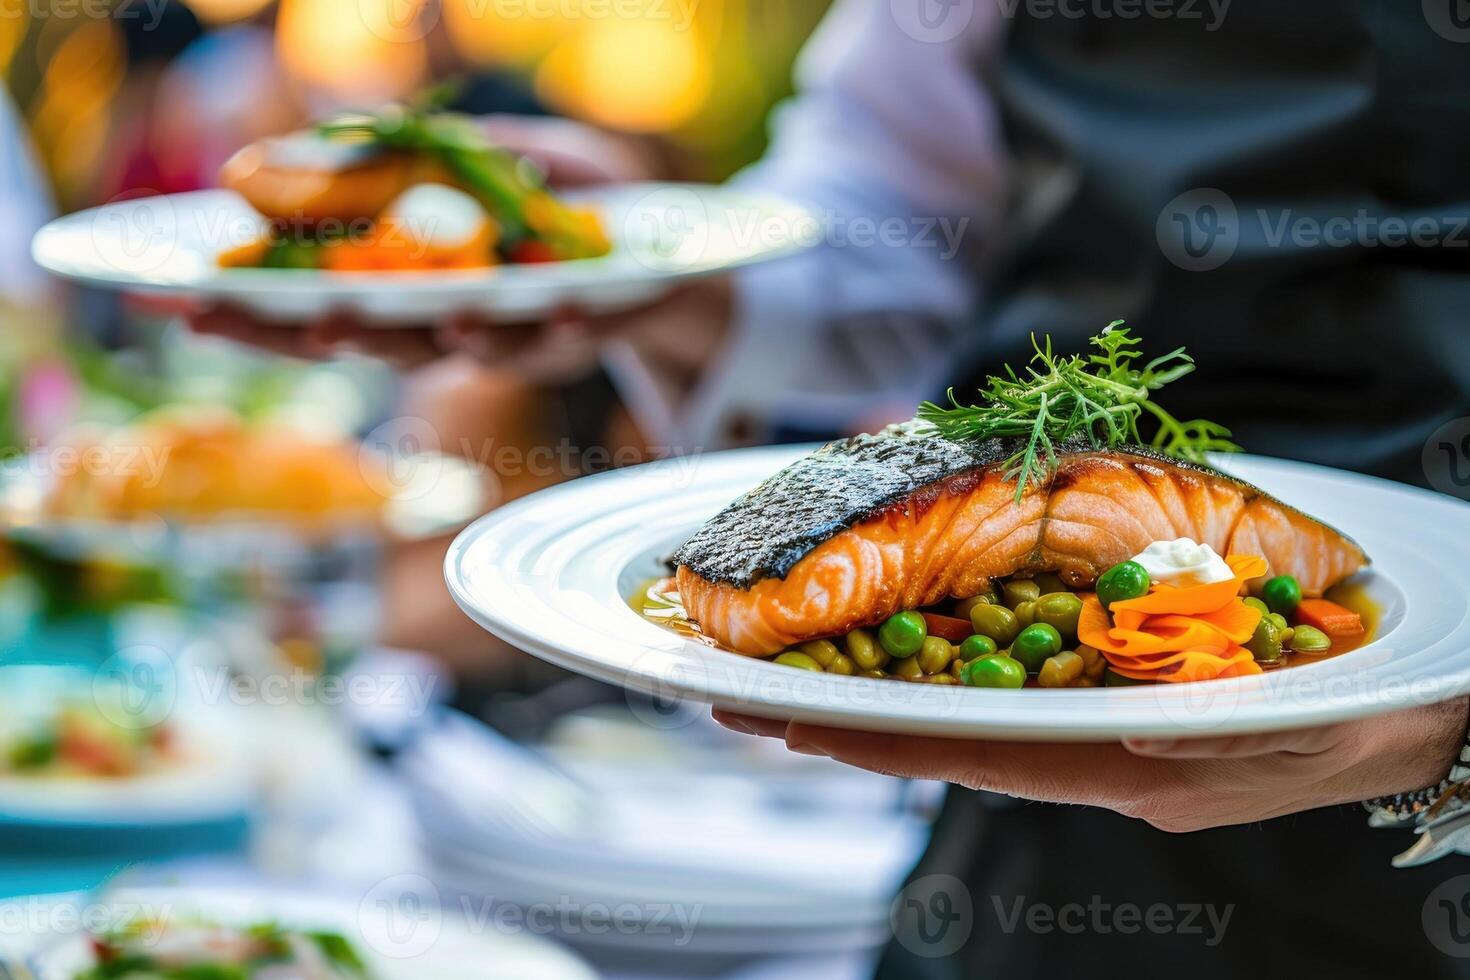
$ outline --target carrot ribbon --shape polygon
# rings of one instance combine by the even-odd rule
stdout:
[[[1243,647],[1254,632],[1262,614],[1242,601],[1239,594],[1247,581],[1265,574],[1268,566],[1264,559],[1256,556],[1233,555],[1226,558],[1234,577],[1222,582],[1192,586],[1154,585],[1148,595],[1112,603],[1111,617],[1094,595],[1085,596],[1077,630],[1080,641],[1099,650],[1117,673],[1133,679],[1178,682],[1237,676],[1261,672],[1250,651]]]

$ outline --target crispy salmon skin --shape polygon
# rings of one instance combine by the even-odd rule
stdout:
[[[981,593],[994,578],[1051,571],[1072,587],[1089,587],[1102,571],[1135,555],[1154,541],[1190,537],[1223,553],[1265,556],[1273,575],[1293,574],[1307,595],[1318,595],[1369,563],[1364,551],[1346,535],[1225,474],[1136,447],[1097,449],[1076,445],[1061,449],[1057,468],[1044,484],[1031,484],[1017,504],[1015,482],[1005,478],[1003,465],[1016,448],[1004,440],[954,442],[912,422],[828,445],[772,476],[712,519],[673,555],[679,591],[688,615],[707,636],[738,652],[763,656],[807,640],[881,622],[896,612]]]

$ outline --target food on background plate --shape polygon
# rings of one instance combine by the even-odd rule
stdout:
[[[317,442],[290,428],[248,423],[226,412],[186,413],[175,411],[146,418],[132,425],[85,434],[64,448],[87,464],[61,469],[46,505],[48,515],[59,518],[122,521],[159,517],[187,522],[204,522],[228,517],[293,523],[304,527],[374,522],[384,503],[372,458],[364,457],[353,442]]]
[[[922,406],[917,420],[830,444],[771,477],[711,520],[675,553],[676,577],[655,585],[644,608],[665,624],[683,617],[704,636],[731,650],[810,670],[988,687],[1020,687],[1031,677],[1042,687],[1189,681],[1242,675],[1360,644],[1367,635],[1359,614],[1320,597],[1369,563],[1362,549],[1346,535],[1205,463],[1205,452],[1233,450],[1228,431],[1208,421],[1180,422],[1152,400],[1151,393],[1193,369],[1182,350],[1142,363],[1137,340],[1116,322],[1093,340],[1094,352],[1063,358],[1041,345],[1027,370],[991,378],[980,405]],[[1138,422],[1152,419],[1158,433],[1145,444]]]
[[[596,211],[570,206],[551,193],[530,163],[494,146],[472,117],[393,104],[374,113],[349,113],[321,122],[314,130],[256,142],[240,150],[221,168],[220,184],[241,194],[269,223],[263,234],[224,251],[218,259],[222,266],[352,271],[481,268],[507,263],[537,263],[604,256],[611,247]]]
[[[182,761],[174,731],[166,722],[151,726],[129,726],[118,724],[94,708],[77,704],[61,706],[50,718],[0,739],[0,775],[30,778],[87,779],[121,779],[155,772]]]
[[[291,929],[272,922],[239,927],[182,918],[171,914],[156,918],[140,917],[120,929],[91,937],[95,965],[76,976],[74,980],[273,980],[360,980],[371,976],[351,943],[338,932]]]

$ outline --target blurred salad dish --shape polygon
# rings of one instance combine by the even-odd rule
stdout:
[[[371,976],[353,945],[341,933],[326,931],[303,931],[268,922],[239,927],[198,920],[182,920],[166,917],[133,921],[127,927],[91,937],[96,965],[76,975],[74,980],[107,980],[114,977],[129,980],[355,980]]]
[[[97,709],[80,704],[63,704],[49,717],[0,738],[0,775],[41,779],[125,779],[166,769],[182,760],[173,728],[165,722],[149,726],[127,726],[111,719]]]

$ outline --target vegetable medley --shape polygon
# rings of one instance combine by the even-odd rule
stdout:
[[[1188,681],[1245,675],[1287,665],[1293,660],[1342,652],[1363,643],[1367,632],[1360,614],[1328,599],[1302,597],[1300,585],[1290,576],[1267,577],[1252,596],[1241,597],[1242,588],[1265,577],[1267,565],[1260,557],[1229,555],[1230,579],[1185,585],[1154,581],[1138,561],[1121,562],[1099,576],[1093,591],[1074,589],[1053,573],[999,580],[986,593],[917,610],[903,610],[873,627],[853,629],[844,635],[810,641],[774,655],[774,663],[808,671],[935,684],[998,688],[1070,688]],[[699,636],[697,627],[684,618],[673,579],[652,582],[636,605],[647,618],[690,636]]]

